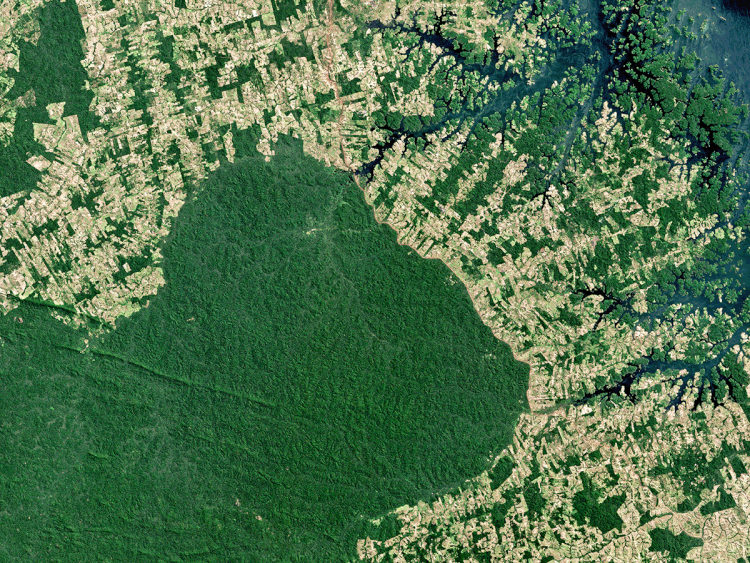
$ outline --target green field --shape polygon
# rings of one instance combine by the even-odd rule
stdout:
[[[489,453],[509,444],[518,415],[526,409],[527,368],[480,321],[465,290],[443,263],[424,259],[397,243],[395,233],[376,222],[361,193],[347,175],[329,169],[302,154],[300,145],[284,143],[269,164],[256,154],[222,166],[193,201],[186,204],[164,249],[165,286],[151,303],[81,353],[81,334],[50,318],[48,306],[26,304],[0,321],[0,373],[2,421],[0,440],[0,558],[4,561],[341,561],[353,557],[356,538],[377,534],[365,521],[405,503],[430,498],[483,471]]]

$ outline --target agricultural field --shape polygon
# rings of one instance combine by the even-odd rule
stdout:
[[[0,6],[0,454],[0,559],[11,561],[518,562],[748,561],[750,494],[750,301],[749,268],[750,15],[736,4],[686,0],[454,0],[450,2],[315,0],[12,0]]]

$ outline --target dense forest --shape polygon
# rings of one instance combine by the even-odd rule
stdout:
[[[396,242],[395,232],[377,222],[351,179],[304,156],[298,143],[281,144],[270,164],[251,154],[218,169],[197,199],[184,207],[163,255],[167,284],[147,307],[119,324],[116,330],[83,345],[82,334],[48,317],[47,306],[28,304],[1,321],[4,430],[1,533],[3,558],[74,561],[93,556],[134,561],[176,560],[193,561],[332,561],[351,556],[356,538],[380,533],[366,522],[398,505],[431,497],[482,471],[489,453],[508,445],[517,416],[526,408],[527,371],[481,322],[462,286],[443,263],[424,260]],[[10,533],[24,520],[23,532]]]

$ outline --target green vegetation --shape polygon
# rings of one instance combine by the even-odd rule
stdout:
[[[719,488],[719,498],[716,500],[701,507],[700,511],[702,515],[706,516],[722,510],[735,507],[736,503],[734,499],[724,488]]]
[[[493,488],[499,487],[511,474],[513,470],[514,464],[511,458],[507,457],[503,457],[498,460],[496,464],[489,473],[489,476],[492,481]]]
[[[6,424],[0,447],[2,470],[1,558],[8,561],[41,560],[74,561],[96,557],[135,561],[180,560],[223,561],[334,561],[353,556],[354,540],[368,531],[367,520],[405,503],[429,498],[481,472],[488,453],[509,444],[518,414],[524,409],[528,372],[479,320],[463,287],[441,262],[424,260],[398,243],[391,229],[377,224],[352,180],[302,155],[299,145],[281,145],[270,164],[257,155],[218,169],[197,201],[185,205],[163,254],[167,283],[151,303],[81,353],[80,335],[44,316],[45,306],[29,304],[14,312],[24,323],[3,318],[2,408]]]
[[[25,162],[30,154],[41,154],[45,149],[34,140],[33,123],[49,123],[49,118],[45,108],[49,103],[66,102],[63,115],[77,115],[84,135],[96,125],[96,119],[89,111],[89,105],[94,95],[84,89],[87,75],[81,63],[83,56],[81,42],[85,36],[75,2],[63,2],[56,0],[43,5],[36,16],[39,20],[41,33],[37,43],[21,42],[19,72],[9,72],[15,81],[13,88],[5,95],[9,99],[14,99],[33,89],[37,104],[26,108],[19,108],[11,143],[0,150],[0,197],[19,192],[31,192],[42,174]]]
[[[718,485],[721,492],[724,479],[721,473],[722,468],[727,466],[728,461],[737,460],[734,464],[736,474],[740,475],[746,472],[741,461],[737,458],[736,454],[746,452],[744,448],[736,449],[728,444],[723,444],[723,448],[709,460],[706,454],[695,449],[686,449],[673,457],[661,467],[658,467],[650,473],[655,476],[669,474],[679,478],[682,483],[683,494],[687,497],[678,508],[681,512],[693,510],[701,500],[701,490],[706,489],[711,490]],[[730,502],[723,493],[719,500],[705,506],[700,510],[714,511],[720,509],[715,507]]]
[[[747,225],[735,168],[749,113],[731,82],[698,58],[664,2],[607,0],[581,15],[576,2],[507,0],[499,20],[472,17],[479,4],[443,11],[398,9],[390,21],[366,20],[371,5],[347,4],[362,25],[353,33],[339,2],[333,1],[337,52],[329,51],[327,1],[279,0],[242,22],[217,11],[204,21],[191,4],[190,27],[178,27],[172,15],[104,0],[100,9],[115,10],[125,32],[101,50],[135,93],[122,107],[142,111],[143,154],[124,159],[131,143],[109,153],[122,179],[136,178],[141,155],[164,184],[199,177],[207,161],[223,163],[193,200],[185,205],[162,253],[167,285],[142,309],[84,347],[83,334],[46,318],[75,312],[74,305],[29,300],[0,323],[3,431],[0,435],[0,535],[0,560],[79,560],[94,556],[136,561],[331,561],[351,559],[355,539],[397,536],[402,522],[388,510],[450,491],[488,466],[486,457],[510,443],[514,423],[524,410],[529,370],[481,323],[461,283],[440,262],[422,260],[375,219],[348,176],[321,167],[284,136],[269,164],[254,151],[282,131],[300,136],[320,158],[324,148],[339,147],[359,171],[380,215],[405,228],[416,246],[450,258],[475,296],[483,319],[535,365],[530,395],[549,420],[549,441],[527,441],[488,471],[492,487],[504,489],[505,499],[466,511],[495,525],[468,539],[481,549],[502,537],[508,558],[548,561],[534,541],[571,543],[567,530],[612,538],[632,533],[617,511],[633,504],[632,475],[673,476],[679,490],[651,489],[655,499],[684,498],[676,508],[687,519],[735,507],[735,498],[723,488],[727,474],[747,471],[732,445],[712,455],[703,443],[660,450],[639,465],[626,457],[671,423],[653,413],[694,401],[690,422],[708,429],[710,409],[733,399],[750,413],[744,360],[736,349],[750,317],[749,293],[743,281],[746,244],[729,225]],[[45,104],[65,101],[65,115],[78,114],[84,134],[96,125],[81,63],[83,30],[74,2],[50,2],[40,9],[41,35],[38,44],[23,43],[11,99],[34,89],[37,105],[19,109],[12,143],[0,152],[0,194],[32,190],[40,174],[25,163],[29,152],[42,152],[32,135],[31,122],[49,123]],[[461,540],[445,508],[422,536],[463,561],[475,554]],[[73,209],[100,207],[107,160],[95,160],[80,165],[90,192],[72,196]],[[141,257],[117,249],[112,282],[121,284],[151,266],[155,242]],[[680,559],[701,540],[653,529],[652,549]],[[664,391],[668,398],[624,427],[600,430],[632,404]],[[108,235],[125,239],[148,209],[129,209],[125,215],[107,219]],[[584,427],[583,416],[602,421],[583,450],[559,445]],[[77,287],[72,300],[92,299],[101,289],[89,280]],[[59,225],[54,218],[29,227],[30,237],[42,237]],[[642,526],[663,512],[638,500]],[[93,89],[110,93],[115,82],[99,76]],[[296,22],[296,14],[308,5],[315,9]],[[662,377],[658,389],[640,378]],[[243,40],[263,36],[251,50]],[[23,249],[23,237],[5,246]]]
[[[678,535],[673,534],[671,531],[657,528],[648,532],[651,538],[651,551],[667,551],[673,558],[685,559],[686,555],[692,548],[702,546],[704,542],[702,539],[691,536],[683,532]]]
[[[526,481],[526,485],[523,491],[523,497],[532,518],[537,517],[542,514],[547,504],[547,499],[543,496],[539,480],[540,474],[540,466],[536,461],[532,461],[531,466],[531,473]]]
[[[616,512],[625,501],[625,494],[608,497],[602,502],[598,502],[603,494],[593,485],[589,476],[582,472],[581,476],[584,488],[574,496],[573,501],[574,516],[579,525],[587,523],[599,529],[603,534],[615,529],[621,530],[623,522]]]

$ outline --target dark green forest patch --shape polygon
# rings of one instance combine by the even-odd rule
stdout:
[[[10,561],[28,560],[28,552],[47,560],[74,561],[98,557],[133,561],[336,561],[354,557],[355,539],[369,532],[367,520],[403,504],[445,492],[485,469],[486,455],[509,444],[518,415],[527,408],[528,366],[515,361],[508,346],[496,340],[475,312],[466,291],[443,263],[424,259],[397,243],[394,232],[378,223],[349,177],[302,155],[299,146],[280,146],[270,164],[257,155],[220,167],[195,201],[185,204],[164,250],[166,285],[148,305],[80,354],[72,330],[51,321],[39,327],[30,315],[42,307],[29,305],[0,321],[0,336],[7,335],[3,356],[3,413],[14,427],[1,435],[2,513],[0,557]],[[26,317],[23,324],[11,321],[14,314]]]
[[[34,140],[33,123],[50,123],[46,107],[49,103],[66,102],[63,116],[77,115],[84,135],[98,124],[95,116],[88,110],[94,94],[85,89],[87,74],[80,61],[84,58],[81,42],[85,36],[80,16],[75,2],[52,1],[41,7],[36,15],[40,24],[40,36],[36,44],[21,41],[20,47],[19,72],[9,72],[15,81],[13,88],[5,95],[9,99],[14,99],[33,89],[36,99],[36,106],[18,109],[13,137],[9,145],[0,150],[0,197],[19,192],[29,192],[34,188],[42,174],[26,162],[29,154],[41,154],[45,149]]]
[[[680,559],[684,559],[689,551],[695,547],[700,547],[704,543],[702,539],[691,536],[684,532],[677,535],[668,530],[659,528],[649,531],[651,539],[651,551],[666,551],[672,556]]]
[[[575,494],[573,501],[574,517],[579,525],[589,524],[597,528],[604,534],[614,529],[621,530],[623,522],[617,512],[625,500],[625,494],[610,496],[600,503],[600,499],[603,495],[594,485],[588,475],[582,472],[583,490]]]

